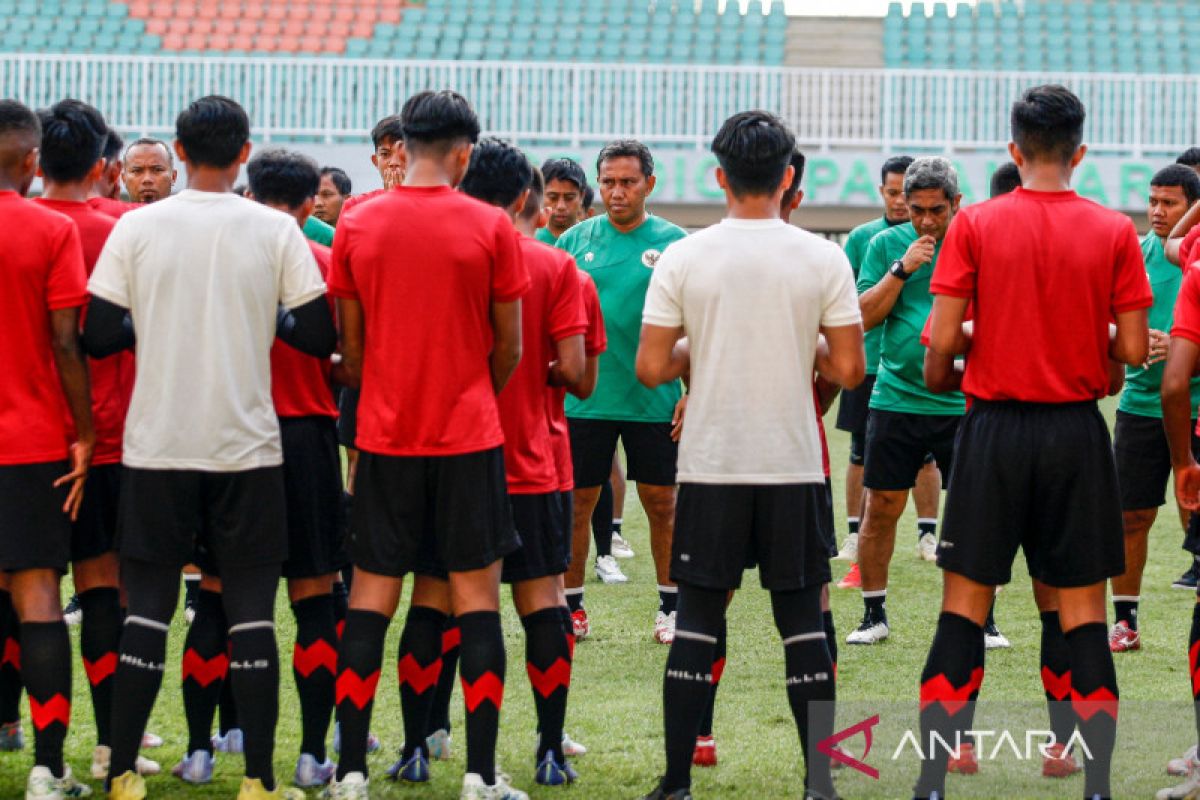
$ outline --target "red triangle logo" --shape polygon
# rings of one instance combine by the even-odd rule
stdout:
[[[880,715],[875,715],[820,741],[817,745],[818,751],[835,761],[850,767],[863,773],[874,779],[879,779],[879,771],[864,762],[835,748],[837,744],[860,733],[864,734],[865,744],[862,760],[869,755],[873,741],[872,728],[880,722]]]

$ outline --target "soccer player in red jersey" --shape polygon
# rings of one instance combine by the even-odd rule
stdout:
[[[35,740],[34,765],[28,779],[26,796],[40,800],[84,793],[63,761],[63,746],[70,719],[71,690],[70,645],[59,596],[59,581],[71,558],[72,522],[77,520],[95,442],[87,368],[79,342],[79,311],[86,301],[86,273],[78,229],[68,217],[24,199],[37,170],[41,131],[38,117],[18,101],[0,100],[0,211],[13,228],[0,259],[0,313],[6,332],[0,339],[0,360],[7,366],[0,390],[0,564],[19,623],[20,652],[6,650],[6,658],[17,658],[29,700]]]
[[[1081,197],[1070,189],[1071,174],[1087,152],[1081,144],[1085,109],[1075,94],[1060,86],[1039,86],[1026,91],[1013,107],[1010,152],[1022,175],[1021,189],[961,211],[948,232],[931,285],[935,298],[930,326],[931,350],[943,361],[968,353],[960,385],[972,403],[961,425],[937,558],[946,582],[941,613],[920,684],[922,742],[937,734],[953,746],[971,726],[974,702],[985,674],[983,626],[997,585],[1008,583],[1017,549],[1024,549],[1040,612],[1056,610],[1069,653],[1070,694],[1079,730],[1091,752],[1086,764],[1085,797],[1108,797],[1119,692],[1106,630],[1106,580],[1124,571],[1123,531],[1110,436],[1095,402],[1110,391],[1109,359],[1137,367],[1148,354],[1147,311],[1153,299],[1132,221]],[[916,798],[943,797],[948,752],[931,746],[913,793]],[[973,308],[973,334],[969,340],[962,330],[968,307]]]
[[[520,299],[530,286],[511,221],[503,212],[453,190],[465,174],[480,125],[467,100],[451,91],[425,91],[408,99],[401,114],[407,168],[403,185],[341,214],[330,280],[341,320],[343,365],[351,382],[361,384],[356,444],[360,452],[350,539],[355,576],[338,659],[337,712],[342,744],[337,779],[330,792],[343,799],[367,796],[367,733],[387,627],[398,606],[403,575],[448,573],[452,609],[461,630],[460,670],[467,707],[467,765],[463,798],[522,798],[495,769],[495,748],[505,675],[505,654],[498,608],[501,560],[519,546],[507,500],[498,395],[520,360]],[[414,589],[413,605],[429,606]]]
[[[88,361],[96,444],[78,519],[73,524],[71,561],[76,597],[82,616],[81,653],[91,692],[97,737],[91,772],[94,778],[106,778],[111,753],[110,724],[113,701],[113,671],[119,650],[122,622],[118,560],[116,552],[117,515],[122,469],[120,465],[125,418],[133,385],[134,357],[127,350],[110,359]],[[77,100],[65,100],[39,113],[42,130],[40,162],[43,179],[43,195],[34,201],[71,218],[79,231],[86,271],[90,274],[116,221],[87,203],[88,190],[106,166],[100,150],[108,130],[98,110]],[[160,765],[139,756],[137,767],[142,774],[158,774]]]
[[[102,151],[105,164],[98,180],[94,181],[90,189],[88,202],[93,208],[113,217],[119,217],[126,213],[139,207],[139,203],[128,203],[120,199],[122,168],[121,156],[124,145],[122,137],[114,130],[109,127]]]

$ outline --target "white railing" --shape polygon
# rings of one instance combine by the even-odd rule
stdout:
[[[405,97],[423,88],[455,88],[470,98],[489,132],[527,144],[579,146],[631,135],[649,142],[704,147],[727,115],[754,106],[782,113],[805,145],[822,149],[928,149],[942,151],[996,150],[1008,142],[1008,108],[1024,87],[1054,80],[1077,90],[1089,108],[1087,140],[1093,151],[1134,155],[1171,154],[1200,143],[1200,77],[1182,76],[755,67],[368,60],[364,59],[0,54],[0,94],[42,107],[69,95],[94,103],[122,131],[169,134],[176,114],[189,100],[207,93],[225,93],[246,105],[257,137],[334,141],[361,140],[380,116],[399,111]]]

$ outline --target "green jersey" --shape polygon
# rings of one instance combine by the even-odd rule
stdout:
[[[552,246],[555,245],[558,240],[551,232],[547,226],[536,230],[535,235],[536,240]]]
[[[627,233],[619,232],[604,214],[580,223],[565,232],[555,245],[573,256],[577,264],[593,278],[599,296],[608,342],[607,350],[599,356],[599,378],[593,395],[584,401],[568,394],[566,415],[575,418],[669,423],[681,394],[680,381],[675,381],[649,390],[636,379],[635,364],[646,294],[654,267],[668,245],[687,236],[683,229],[659,217],[650,216],[637,228]]]
[[[881,355],[876,381],[869,404],[869,408],[902,413],[933,415],[961,415],[965,413],[965,398],[961,392],[934,394],[925,386],[923,372],[925,347],[921,342],[921,336],[932,308],[933,298],[930,292],[930,282],[941,246],[939,241],[932,262],[921,266],[904,284],[894,306],[882,323]],[[857,289],[861,296],[882,280],[893,262],[903,257],[908,248],[919,237],[910,222],[879,232],[870,242],[858,278]]]
[[[844,245],[844,251],[850,263],[856,280],[857,280],[870,242],[875,235],[894,225],[885,216],[858,226],[851,231]],[[866,373],[871,376],[877,374],[882,334],[882,326],[867,331],[864,335],[864,342]]]
[[[1169,333],[1173,322],[1173,312],[1182,281],[1183,271],[1166,260],[1161,240],[1150,231],[1141,241],[1144,261],[1152,289],[1154,300],[1149,312],[1149,328]],[[1159,362],[1148,368],[1126,368],[1125,386],[1119,404],[1119,410],[1135,415],[1157,418],[1162,418],[1160,395],[1161,383],[1165,362]],[[1192,418],[1196,417],[1198,404],[1200,400],[1200,378],[1193,378],[1191,385]]]
[[[310,240],[326,246],[331,247],[333,243],[335,228],[331,226],[314,216],[310,215],[303,226],[303,234]]]

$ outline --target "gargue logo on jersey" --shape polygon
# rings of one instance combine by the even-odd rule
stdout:
[[[662,251],[655,249],[651,249],[646,251],[642,254],[641,261],[644,266],[650,269],[654,269],[656,266],[662,255]]]
[[[587,252],[584,257],[584,261],[589,263],[595,261],[595,256],[593,252]]]

